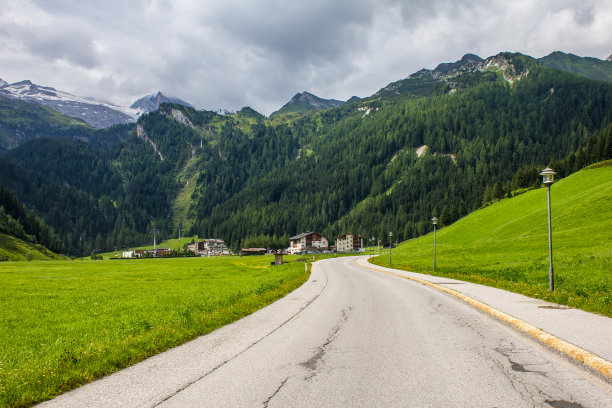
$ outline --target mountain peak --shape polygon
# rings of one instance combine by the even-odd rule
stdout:
[[[172,103],[189,107],[193,108],[192,105],[178,98],[170,97],[165,96],[161,91],[157,91],[157,93],[153,93],[145,96],[139,99],[132,104],[129,108],[135,109],[139,109],[144,113],[148,113],[157,110],[162,103]]]
[[[0,78],[0,87],[8,84],[9,83]]]
[[[612,62],[612,54],[606,58],[606,61]]]
[[[310,111],[327,109],[337,107],[342,105],[346,102],[333,99],[324,99],[306,91],[295,94],[290,101],[277,111],[271,114],[271,116],[277,114],[295,112],[302,113]]]
[[[474,54],[469,53],[464,55],[461,59],[455,62],[451,63],[442,63],[437,66],[434,71],[442,73],[446,73],[452,71],[460,70],[464,70],[467,68],[472,67],[481,63],[484,61],[482,58]]]

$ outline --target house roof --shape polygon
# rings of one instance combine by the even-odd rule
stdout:
[[[306,236],[312,233],[313,232],[306,232],[297,235],[293,237],[290,237],[289,240],[296,240]]]
[[[320,235],[322,237],[327,239],[327,237],[319,233],[310,231],[311,232],[308,232],[302,233],[293,237],[289,238],[290,242],[292,240],[296,240],[309,235],[314,234]]]

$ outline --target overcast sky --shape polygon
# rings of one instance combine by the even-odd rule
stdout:
[[[235,0],[157,0],[1,0],[0,5],[0,78],[11,83],[26,79],[78,95],[93,97],[121,105],[129,105],[140,97],[158,90],[185,100],[200,109],[238,109],[247,105],[267,115],[281,107],[296,93],[306,90],[324,98],[347,99],[352,96],[369,96],[389,83],[401,79],[422,68],[434,68],[438,63],[456,61],[467,53],[474,53],[484,58],[505,51],[520,52],[538,58],[557,50],[604,59],[612,53],[612,1],[608,0],[309,0],[302,1],[270,0],[239,1]]]

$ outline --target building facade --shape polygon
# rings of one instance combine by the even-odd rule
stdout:
[[[349,233],[350,234],[346,234],[338,236],[336,240],[336,248],[337,252],[347,252],[358,251],[363,248],[363,240],[361,236]]]
[[[288,239],[290,243],[287,253],[294,254],[300,253],[304,251],[312,251],[329,250],[329,242],[328,238],[322,235],[315,232],[307,232],[295,236]]]
[[[188,250],[197,255],[204,256],[210,256],[231,255],[229,250],[221,239],[204,239],[203,241],[197,242],[197,241],[187,246]]]

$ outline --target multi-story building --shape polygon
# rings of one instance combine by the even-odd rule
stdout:
[[[300,253],[304,251],[312,251],[329,250],[329,242],[328,238],[322,235],[315,232],[306,232],[293,237],[289,238],[290,245],[287,251],[291,254],[295,254]]]
[[[197,242],[197,241],[187,246],[188,250],[197,255],[204,256],[208,256],[231,255],[229,250],[221,239],[204,239],[203,241]]]
[[[345,252],[358,251],[363,248],[363,240],[361,236],[350,233],[338,236],[336,240],[336,248],[337,252]]]

